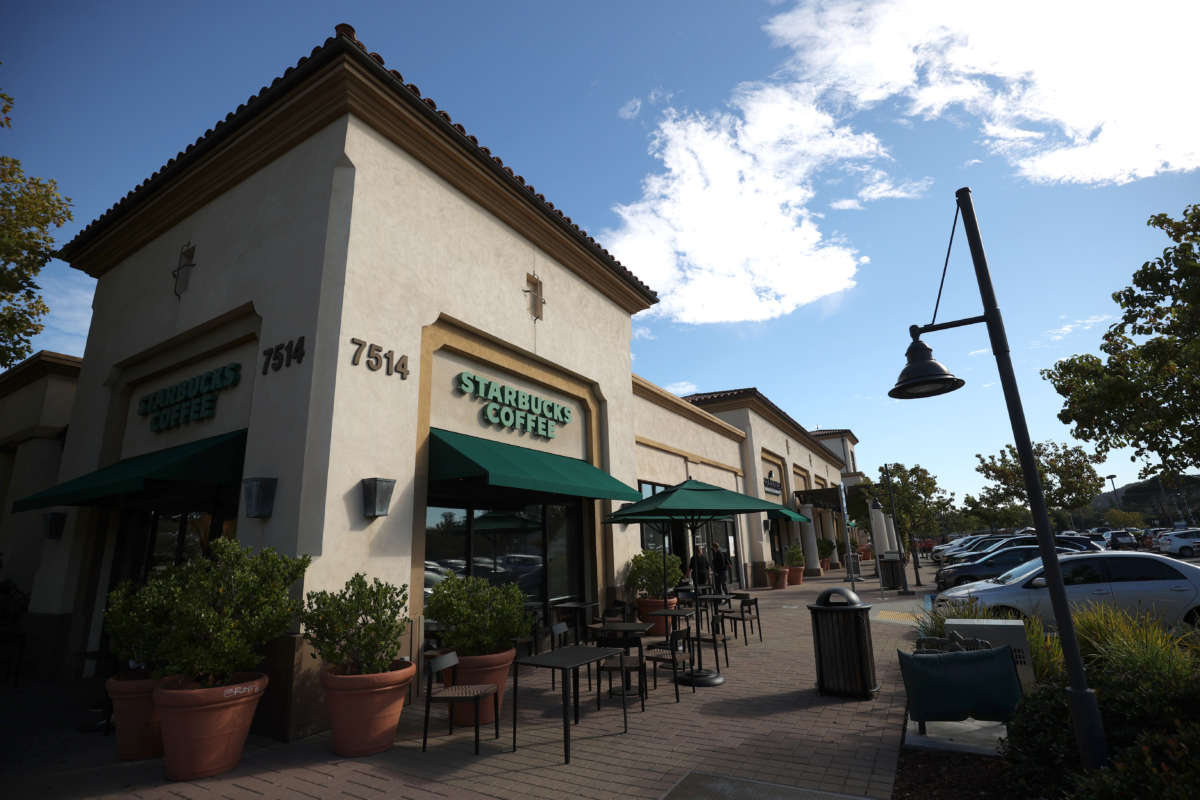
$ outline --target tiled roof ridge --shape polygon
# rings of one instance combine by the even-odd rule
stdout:
[[[811,432],[802,425],[755,387],[746,387],[742,388],[691,394],[681,398],[687,401],[700,405],[706,401],[742,397],[756,397],[798,430],[802,434],[811,438],[813,442],[820,442],[817,438],[812,436]],[[840,457],[833,453],[840,464],[845,464]]]
[[[400,71],[385,68],[385,60],[379,53],[369,51],[356,35],[355,29],[346,22],[335,25],[335,36],[329,38],[265,86],[168,161],[80,231],[60,252],[64,252],[97,232],[114,217],[153,190],[190,156],[197,156],[215,141],[213,137],[230,133],[248,119],[243,114],[266,106],[273,98],[268,96],[280,84],[341,40],[353,45],[391,77],[394,88],[405,90],[423,104],[466,144],[488,160],[500,173],[538,203],[616,272],[637,287],[652,302],[658,302],[657,294],[550,201],[497,156],[484,146],[459,123],[455,123],[447,112],[439,109],[432,98],[422,96],[417,85],[405,82]]]
[[[808,431],[815,436],[825,435],[830,436],[835,435],[839,435],[852,432],[850,429],[843,428],[827,429],[816,428]]]

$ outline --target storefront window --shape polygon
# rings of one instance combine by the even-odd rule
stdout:
[[[189,512],[180,514],[151,514],[151,536],[149,550],[150,556],[146,571],[146,575],[164,570],[169,566],[182,563],[209,553],[209,542],[213,535],[232,538],[235,534],[235,521],[231,519],[223,522],[218,530],[214,530],[214,515],[204,512]]]

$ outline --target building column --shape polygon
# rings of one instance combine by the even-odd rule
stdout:
[[[890,514],[886,514],[885,517],[887,529],[888,541],[889,546],[887,550],[894,552],[899,552],[900,548],[898,539],[895,528],[894,520]]]
[[[823,571],[819,565],[819,554],[813,521],[800,523],[802,545],[804,550],[806,563],[804,574],[808,578],[822,575]],[[815,512],[811,504],[806,504],[799,507],[799,512],[811,520],[815,518]]]
[[[881,556],[888,548],[887,528],[883,513],[881,509],[869,508],[871,530],[872,546],[877,556]]]
[[[841,568],[843,565],[840,560],[840,556],[837,547],[839,542],[844,542],[844,520],[839,510],[830,511],[832,522],[832,533],[834,545],[834,550],[831,557],[831,568]]]

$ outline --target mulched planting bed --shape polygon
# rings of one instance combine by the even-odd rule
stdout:
[[[1014,800],[1004,792],[1006,763],[1001,757],[919,748],[903,748],[900,753],[896,777],[891,800]]]

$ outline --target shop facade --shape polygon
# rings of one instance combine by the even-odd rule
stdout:
[[[798,438],[756,421],[753,427],[672,395],[630,373],[631,316],[656,302],[655,293],[359,42],[346,25],[335,36],[92,223],[62,250],[70,265],[97,278],[91,323],[53,479],[7,495],[3,542],[23,547],[31,619],[43,633],[39,670],[67,679],[102,671],[104,597],[120,580],[140,580],[169,564],[201,556],[216,536],[312,558],[302,591],[339,588],[356,571],[410,587],[410,654],[419,645],[426,592],[451,573],[515,583],[538,605],[570,598],[608,603],[621,596],[625,566],[651,539],[639,526],[605,525],[601,520],[621,503],[690,477],[762,497],[762,474],[748,449],[781,455],[780,477],[790,477]],[[276,695],[263,702],[277,736],[299,736],[321,725],[291,688],[316,685],[305,644],[293,635],[267,653]],[[742,583],[756,584],[752,567],[770,556],[752,519],[715,523],[703,535],[734,556]],[[50,511],[64,516],[57,538],[21,533]],[[829,453],[813,470],[836,480],[842,464]]]

